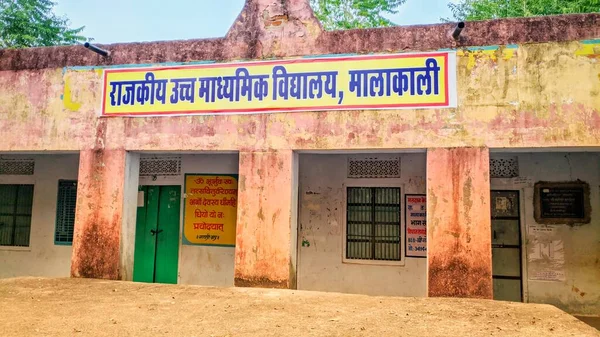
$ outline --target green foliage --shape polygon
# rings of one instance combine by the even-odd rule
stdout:
[[[316,16],[320,21],[326,30],[382,27],[395,25],[391,21],[382,16],[384,14],[393,14],[397,13],[397,8],[407,0],[311,0],[310,2]]]
[[[532,16],[598,12],[600,11],[600,0],[463,0],[456,4],[448,4],[456,20],[480,20],[513,17],[528,17]]]
[[[74,44],[85,41],[87,39],[79,34],[85,29],[82,27],[73,29],[69,28],[69,22],[66,18],[56,16],[52,10],[56,3],[50,0],[0,0],[0,48],[25,48],[29,47],[63,45]]]

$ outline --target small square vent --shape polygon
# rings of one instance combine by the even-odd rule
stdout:
[[[348,178],[400,178],[400,157],[380,157],[372,156],[374,157],[349,158],[348,163]]]
[[[144,157],[140,158],[140,177],[167,176],[177,176],[181,175],[181,157],[177,156],[155,156],[153,157]]]
[[[15,158],[0,158],[0,175],[33,175],[35,167],[35,159]]]
[[[490,178],[511,178],[518,177],[519,173],[518,158],[516,157],[506,157],[502,158],[490,158]]]

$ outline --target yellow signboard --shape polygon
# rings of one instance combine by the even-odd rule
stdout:
[[[185,244],[190,244],[224,246],[235,246],[236,236],[237,204],[237,198],[238,184],[236,175],[185,174],[185,183],[184,234],[183,240]]]
[[[433,108],[456,107],[456,52],[355,56],[318,58],[254,62],[144,68],[108,69],[104,71],[104,90],[102,105],[102,116],[128,116],[251,113],[294,111],[421,108]]]

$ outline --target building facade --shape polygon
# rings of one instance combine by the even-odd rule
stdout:
[[[600,193],[600,15],[593,14],[469,22],[457,40],[452,37],[453,24],[324,32],[306,0],[277,2],[249,0],[225,38],[102,46],[111,53],[106,58],[80,46],[0,50],[0,277],[31,276],[64,276],[220,286],[254,286],[386,295],[471,297],[553,304],[569,313],[594,315],[600,311]],[[111,109],[112,90],[142,72],[217,72],[230,67],[315,67],[321,75],[336,67],[351,75],[353,62],[390,63],[396,58],[406,63],[438,57],[451,61],[442,66],[446,101],[390,105],[376,92],[365,105],[333,107],[312,104],[321,96],[275,109],[252,110],[271,99],[267,95],[229,111],[188,109],[180,102],[170,101],[179,111],[156,110],[139,104],[135,111]]]

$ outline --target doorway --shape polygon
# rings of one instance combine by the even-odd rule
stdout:
[[[176,284],[178,274],[179,234],[181,191],[181,186],[140,186],[138,190],[138,202],[136,228],[134,260],[133,281],[139,282]]]
[[[515,190],[491,190],[492,258],[493,296],[495,300],[522,302],[523,300],[521,259],[521,240],[519,191]]]

